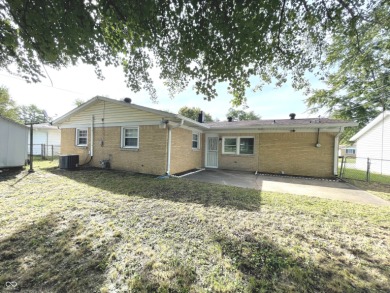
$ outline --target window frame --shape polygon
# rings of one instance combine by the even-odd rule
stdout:
[[[356,148],[346,148],[345,151],[346,154],[351,155],[356,155]]]
[[[253,156],[255,152],[255,137],[253,136],[226,136],[222,137],[222,154],[226,155],[230,155],[249,156]],[[242,139],[253,139],[253,153],[251,154],[244,154],[240,153],[241,138]],[[235,139],[236,141],[236,151],[234,152],[226,152],[225,149],[225,140],[227,139]]]
[[[199,150],[200,148],[200,133],[198,132],[192,132],[192,141],[191,145],[193,150]],[[193,144],[195,142],[194,137],[195,134],[197,137],[196,144],[197,142],[197,147],[194,147]]]
[[[121,148],[126,149],[139,149],[139,126],[123,126],[125,127],[121,127]],[[125,134],[125,130],[127,130],[128,129],[136,129],[137,131],[137,145],[135,146],[126,146],[125,143],[125,138],[126,140]],[[132,138],[134,138],[133,136]]]
[[[75,142],[76,146],[82,146],[80,147],[87,146],[88,146],[88,128],[76,128],[76,140]],[[86,136],[84,137],[80,137],[80,131],[86,131]],[[86,142],[85,144],[81,143],[80,143],[79,139],[82,138],[86,138]]]

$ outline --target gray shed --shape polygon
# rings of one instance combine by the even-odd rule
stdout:
[[[29,128],[24,125],[15,122],[7,118],[0,116],[0,168],[13,167],[17,167],[24,166],[27,158],[28,136]]]

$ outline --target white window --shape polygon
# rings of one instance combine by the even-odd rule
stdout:
[[[122,148],[138,148],[139,146],[139,128],[137,127],[125,127],[127,128],[122,128],[121,142]]]
[[[346,154],[353,154],[353,156],[356,152],[357,151],[353,148],[347,148],[346,150]]]
[[[225,154],[250,155],[254,154],[254,138],[252,137],[224,137],[223,140],[223,144],[222,153]]]
[[[195,149],[199,149],[200,147],[200,137],[199,133],[192,133],[192,148]]]
[[[88,129],[86,128],[77,128],[76,131],[76,145],[79,146],[87,146],[88,142]]]

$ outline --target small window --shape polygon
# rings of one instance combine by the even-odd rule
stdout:
[[[226,137],[224,138],[223,139],[223,154],[229,154],[246,155],[250,155],[254,154],[254,138],[252,137]]]
[[[199,149],[200,146],[199,141],[199,134],[197,133],[193,133],[192,136],[192,148],[195,149]]]
[[[134,127],[130,128],[122,128],[122,147],[125,148],[138,148],[139,144],[139,132],[138,127]]]
[[[346,154],[350,154],[354,155],[356,152],[356,150],[352,148],[347,148],[346,150]]]
[[[86,129],[76,129],[76,145],[79,146],[87,146],[88,142],[88,129],[84,128]]]
[[[237,150],[237,138],[224,138],[224,142],[223,151],[225,154],[236,154]]]
[[[254,148],[254,138],[240,138],[240,154],[253,154]]]

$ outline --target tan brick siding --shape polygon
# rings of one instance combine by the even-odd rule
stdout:
[[[315,147],[317,140],[317,133],[296,133],[264,133],[260,134],[260,141],[259,150],[260,154],[259,161],[259,172],[279,173],[283,172],[287,174],[306,176],[325,177],[333,177],[334,143],[335,134],[331,133],[320,133],[320,148]]]
[[[200,168],[202,165],[202,150],[203,146],[201,136],[202,138],[202,134],[200,134],[200,149],[196,150],[192,149],[192,131],[186,129],[180,128],[172,129],[172,133],[171,144],[172,148],[171,157],[171,174],[173,174],[185,171],[196,168]]]
[[[108,127],[102,128],[100,127],[94,128],[94,157],[90,164],[91,166],[100,167],[100,160],[110,160],[111,168],[119,170],[127,170],[135,172],[160,175],[165,173],[166,169],[167,129],[161,129],[157,126],[139,126],[139,150],[125,149],[121,148],[121,127]],[[90,129],[88,129],[88,147],[82,148],[75,146],[75,129],[62,129],[62,141],[61,154],[80,154],[80,164],[89,159],[88,154],[90,147],[90,138],[91,136]]]
[[[219,169],[250,171],[258,171],[268,173],[281,173],[293,175],[323,177],[333,177],[334,145],[335,133],[320,133],[320,148],[315,147],[317,140],[317,133],[301,133],[296,132],[294,133],[278,133],[242,134],[232,133],[220,134],[220,137],[235,136],[255,137],[255,143],[254,155],[232,155],[222,154],[222,142],[219,143]]]
[[[254,137],[254,155],[238,155],[222,154],[222,150],[223,144],[221,140],[218,145],[219,151],[218,149],[219,155],[218,160],[219,168],[224,169],[238,170],[245,171],[256,171],[258,166],[257,167],[258,162],[257,158],[258,158],[258,150],[259,139],[259,134],[247,134],[229,133],[224,134],[219,137]]]
[[[88,146],[80,147],[76,146],[76,129],[74,128],[67,128],[65,129],[61,129],[61,149],[60,154],[63,155],[68,155],[72,154],[79,155],[79,160],[80,164],[86,163],[89,158],[90,136],[88,138]],[[88,129],[88,134],[90,134],[90,129]]]

